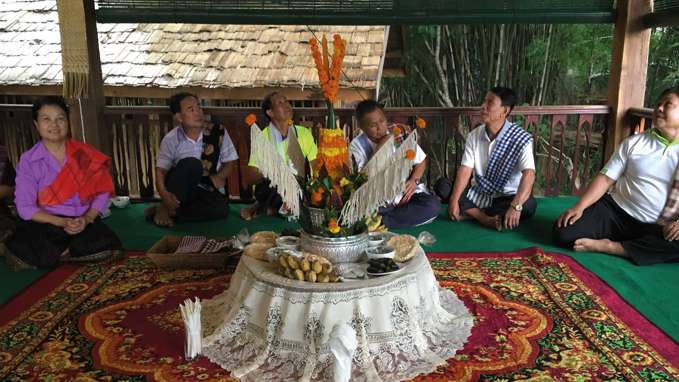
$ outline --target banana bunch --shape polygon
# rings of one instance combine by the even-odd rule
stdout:
[[[333,268],[331,262],[324,262],[318,259],[315,260],[304,257],[300,258],[293,255],[280,254],[278,257],[278,262],[280,266],[281,273],[286,277],[290,279],[301,281],[325,283],[338,281],[338,277]]]
[[[369,232],[383,232],[387,230],[386,226],[382,223],[382,216],[378,214],[373,214],[375,215],[370,216],[366,219],[366,223]]]

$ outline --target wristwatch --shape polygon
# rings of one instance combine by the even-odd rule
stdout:
[[[519,212],[521,212],[523,208],[522,204],[518,204],[510,203],[510,206],[515,210]]]

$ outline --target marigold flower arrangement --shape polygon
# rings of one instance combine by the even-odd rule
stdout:
[[[334,109],[338,94],[346,43],[339,35],[333,35],[332,57],[324,35],[320,43],[313,37],[309,42],[312,56],[318,73],[319,81],[328,111],[326,126],[320,129],[317,156],[311,172],[303,176],[295,176],[286,164],[277,157],[276,150],[262,134],[255,122],[255,115],[248,116],[245,121],[251,128],[252,152],[260,153],[258,165],[264,176],[270,180],[291,210],[293,216],[298,217],[304,230],[312,234],[332,237],[353,235],[365,231],[373,213],[381,206],[403,191],[404,182],[410,172],[415,154],[416,138],[414,134],[397,147],[393,142],[383,146],[360,172],[350,160],[348,145],[343,129],[337,126]]]
[[[318,144],[318,152],[313,170],[313,174],[305,179],[299,179],[303,192],[303,204],[306,209],[302,211],[300,222],[305,230],[311,233],[329,236],[337,236],[351,234],[366,227],[362,226],[342,227],[339,223],[342,207],[353,191],[364,183],[366,179],[365,175],[352,168],[349,158],[349,148],[343,131],[337,124],[334,105],[337,101],[340,79],[346,46],[346,42],[337,33],[333,38],[331,57],[328,41],[323,35],[320,46],[314,37],[309,40],[309,44],[318,75],[319,82],[328,111],[325,127],[320,129]],[[316,209],[315,214],[323,210],[324,223],[320,226],[312,223],[309,208]]]

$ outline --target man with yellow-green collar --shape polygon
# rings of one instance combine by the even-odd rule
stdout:
[[[263,113],[269,121],[269,125],[263,130],[263,134],[273,143],[282,160],[289,164],[294,168],[299,167],[299,162],[296,167],[292,162],[302,160],[311,163],[317,158],[317,148],[310,130],[302,126],[294,125],[292,121],[293,113],[292,107],[284,95],[274,92],[263,98],[261,108]],[[251,152],[248,164],[254,173],[254,189],[255,203],[251,206],[241,209],[240,215],[244,220],[249,220],[263,213],[274,215],[278,213],[285,215],[287,211],[278,192],[270,185],[270,181],[262,176],[257,167],[257,153]],[[289,150],[291,139],[294,134],[299,150]],[[291,158],[291,154],[301,153],[302,158]]]
[[[554,224],[554,234],[557,244],[583,252],[601,252],[629,258],[639,265],[646,265],[679,259],[679,215],[671,212],[663,213],[663,207],[667,205],[672,207],[677,203],[673,198],[674,180],[679,162],[679,86],[664,91],[660,96],[653,115],[653,130],[626,138],[576,204],[564,212]]]

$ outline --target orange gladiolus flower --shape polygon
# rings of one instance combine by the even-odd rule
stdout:
[[[419,116],[416,120],[416,124],[417,128],[422,129],[426,128],[427,123],[426,122],[423,118],[419,118]]]
[[[331,233],[335,234],[340,232],[340,227],[337,222],[337,219],[335,218],[331,218],[328,223],[328,229]]]
[[[249,114],[245,119],[245,123],[249,126],[253,125],[256,122],[257,118],[255,114]]]
[[[319,82],[324,98],[332,103],[336,102],[339,89],[339,82],[341,74],[341,67],[345,55],[346,45],[346,41],[341,39],[340,35],[333,35],[333,42],[332,57],[329,56],[328,41],[324,35],[322,39],[320,48],[317,41],[313,37],[309,42],[313,57],[319,77]]]
[[[410,149],[406,151],[406,158],[411,161],[415,159],[415,155],[416,155],[414,150]]]

